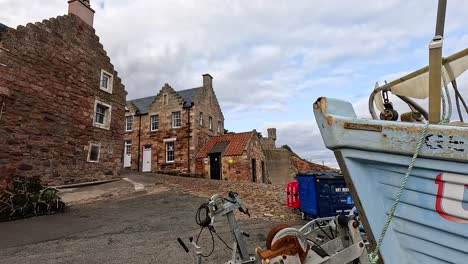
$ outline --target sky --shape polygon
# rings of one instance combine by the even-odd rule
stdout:
[[[225,128],[231,131],[242,132],[256,129],[266,135],[266,128],[277,127],[277,146],[287,144],[298,154],[311,161],[336,167],[336,162],[331,151],[325,148],[313,116],[312,105],[319,96],[326,96],[352,102],[359,116],[368,116],[366,101],[376,82],[390,81],[428,64],[428,43],[434,34],[437,0],[388,0],[384,1],[366,0],[327,1],[225,0],[90,0],[95,12],[95,29],[128,91],[128,100],[154,95],[168,82],[176,91],[201,86],[203,73],[212,74],[214,88],[225,117]],[[13,27],[65,14],[67,10],[67,0],[0,0],[0,22]],[[449,0],[446,19],[444,49],[443,53],[447,56],[468,46],[468,0]],[[464,82],[468,85],[468,78]]]

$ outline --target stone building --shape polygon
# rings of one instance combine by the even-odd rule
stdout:
[[[211,137],[224,134],[224,117],[213,88],[213,78],[208,74],[203,74],[203,86],[186,90],[176,91],[166,83],[157,95],[128,101],[125,124],[125,137],[124,168],[146,172],[165,172],[194,173],[196,156],[204,145],[208,142]]]
[[[264,149],[262,145],[262,141],[266,141],[270,144],[272,140],[265,139],[254,130],[250,132],[228,134],[212,137],[208,142],[201,150],[197,158],[197,166],[196,172],[205,175],[211,179],[236,180],[243,180],[255,182],[269,183],[267,163],[264,153]]]
[[[4,187],[12,176],[38,177],[50,184],[62,184],[82,182],[108,178],[117,175],[121,167],[123,131],[126,92],[117,73],[93,28],[94,11],[87,0],[70,0],[69,5],[69,14],[18,27],[15,29],[0,25],[0,146],[0,185]]]

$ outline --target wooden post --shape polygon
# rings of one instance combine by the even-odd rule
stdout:
[[[441,81],[442,59],[442,36],[435,36],[429,45],[429,122],[432,124],[436,124],[440,123],[441,107]]]

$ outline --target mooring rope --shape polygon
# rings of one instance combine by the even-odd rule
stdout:
[[[384,238],[388,228],[396,210],[397,206],[400,201],[403,192],[406,186],[413,168],[418,156],[423,142],[426,137],[429,124],[427,121],[424,126],[417,144],[416,149],[406,173],[393,203],[388,215],[375,249],[370,255],[369,253],[369,259],[372,264],[376,264],[379,260],[379,256],[378,254]]]

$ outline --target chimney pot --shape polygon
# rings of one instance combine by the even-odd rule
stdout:
[[[72,0],[68,1],[69,6],[68,7],[68,12],[69,14],[73,14],[79,17],[86,23],[92,27],[93,27],[94,15],[95,11],[90,7],[90,1],[88,0]]]
[[[213,77],[209,74],[203,74],[203,85],[204,87],[209,86],[207,87],[212,87],[212,83]]]

